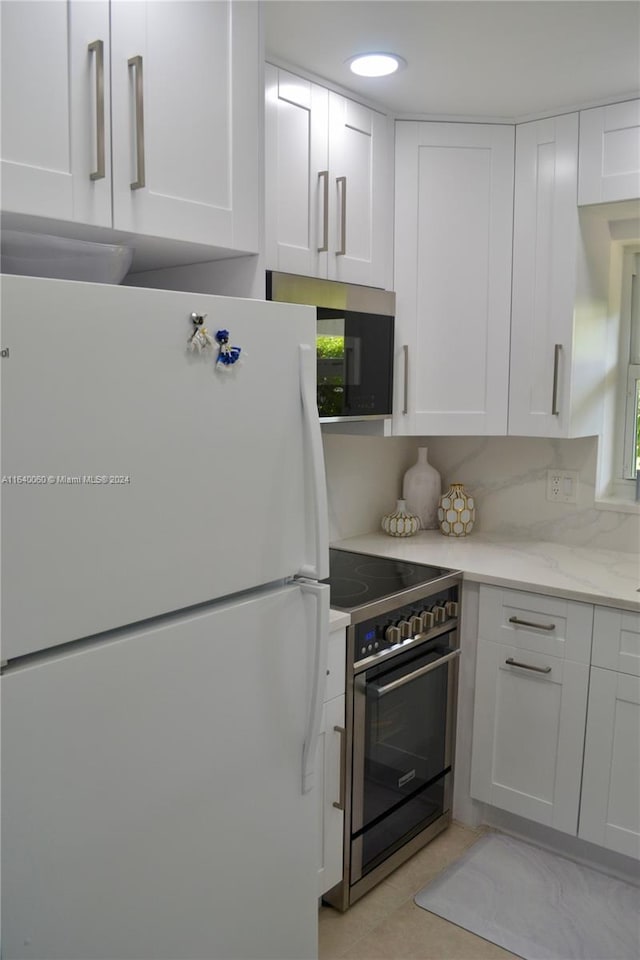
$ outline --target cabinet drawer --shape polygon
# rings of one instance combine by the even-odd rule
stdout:
[[[593,605],[569,600],[486,585],[481,585],[480,590],[479,621],[479,638],[504,644],[512,647],[586,664],[590,663]]]
[[[327,702],[337,696],[344,695],[345,691],[345,668],[346,646],[346,630],[342,628],[330,633],[328,647],[326,688],[323,702]]]
[[[640,676],[640,613],[596,606],[594,618],[592,665],[635,676]]]

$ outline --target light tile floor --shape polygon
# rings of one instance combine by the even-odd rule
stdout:
[[[455,822],[446,830],[343,914],[329,907],[321,906],[319,921],[319,956],[320,960],[416,960],[508,960],[515,955],[415,905],[412,900],[416,893],[465,852],[483,834]]]

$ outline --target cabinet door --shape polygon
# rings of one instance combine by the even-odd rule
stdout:
[[[395,288],[397,294],[396,381],[394,434],[503,435],[507,433],[513,192],[513,127],[504,125],[415,122],[398,122],[396,126]]]
[[[329,237],[328,108],[328,90],[268,64],[265,71],[266,101],[265,133],[266,143],[266,194],[265,199],[266,221],[266,268],[303,275],[326,277]]]
[[[576,202],[578,138],[578,113],[517,125],[516,143],[511,344],[511,368],[509,402],[509,434],[524,436],[564,437],[569,435],[570,383],[578,222]]]
[[[384,116],[331,91],[329,95],[329,246],[328,275],[331,279],[383,287],[387,285],[387,248],[391,243],[390,190],[388,183],[388,160],[387,123]]]
[[[589,841],[635,858],[640,858],[640,678],[594,667],[591,674],[584,760],[584,767],[579,836]]]
[[[583,205],[637,198],[640,197],[640,100],[632,100],[580,112],[580,139],[578,205]]]
[[[257,251],[258,187],[258,13],[256,3],[225,0],[156,0],[128,2],[116,0],[112,4],[113,183],[115,229],[242,250]]]
[[[594,616],[592,665],[640,677],[640,613],[601,606],[596,606]]]
[[[111,215],[109,128],[109,7],[107,2],[79,3],[37,1],[28,3],[10,1],[1,3],[2,51],[2,210],[25,214],[111,226]],[[99,125],[104,136],[104,163],[99,171],[97,151]],[[96,89],[100,58],[103,65],[102,94]],[[104,120],[102,124],[97,112],[98,97],[104,102]],[[89,47],[96,41],[102,41],[102,53]]]
[[[343,870],[344,786],[344,749],[345,698],[344,694],[324,703],[318,748],[319,790],[319,896],[324,893],[341,881]]]
[[[577,833],[589,669],[588,665],[560,659],[485,640],[478,640],[471,780],[471,796],[505,810],[573,835]]]

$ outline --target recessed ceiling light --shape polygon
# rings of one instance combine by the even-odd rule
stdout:
[[[386,76],[391,74],[398,70],[401,65],[406,67],[406,62],[400,57],[394,54],[384,53],[369,53],[352,57],[348,61],[351,71],[360,76],[369,77],[375,77]]]

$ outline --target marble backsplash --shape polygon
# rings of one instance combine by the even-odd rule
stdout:
[[[429,461],[442,475],[443,484],[459,480],[476,497],[477,511],[476,530],[499,537],[542,540],[572,545],[637,553],[640,542],[640,514],[597,509],[594,504],[596,473],[597,439],[554,440],[533,438],[483,437],[392,438],[349,436],[325,433],[324,444],[328,485],[330,538],[334,540],[380,530],[380,518],[392,508],[400,496],[404,472],[416,461],[418,446],[427,446]],[[546,481],[548,469],[577,470],[579,478],[577,504],[552,503],[546,499]]]

